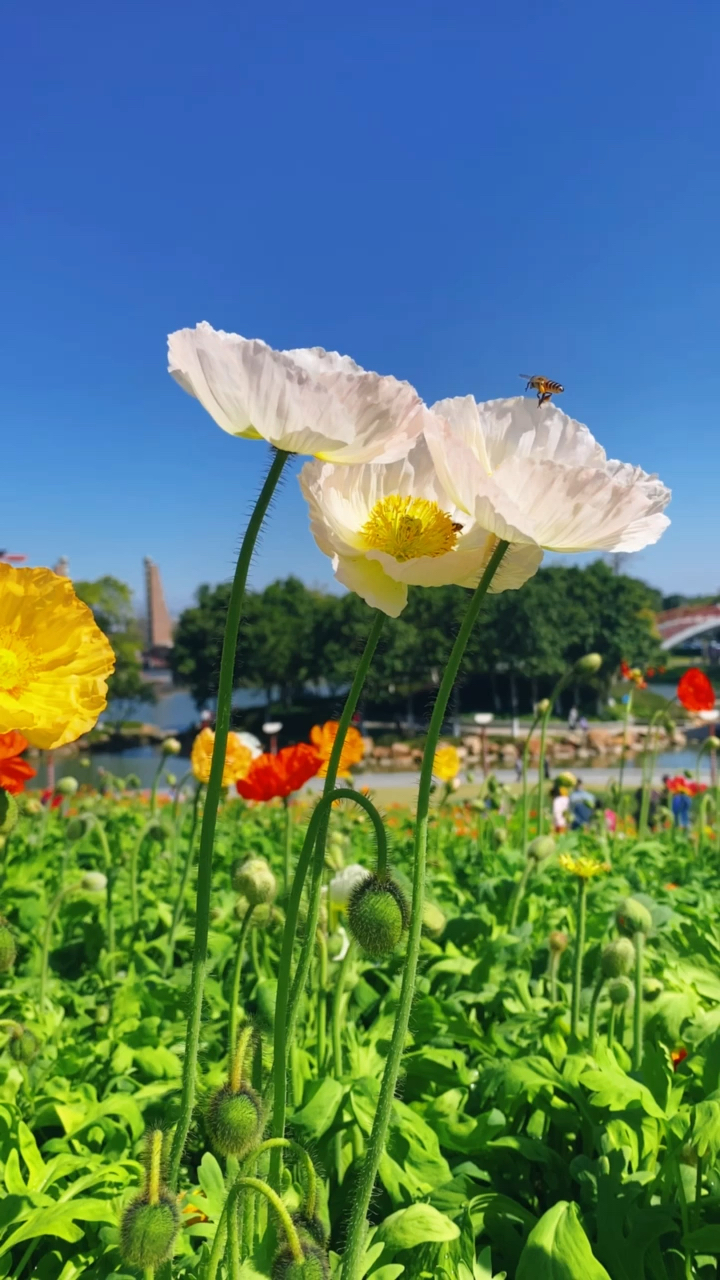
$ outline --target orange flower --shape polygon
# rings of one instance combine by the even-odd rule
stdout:
[[[18,794],[24,791],[26,782],[36,775],[36,771],[24,760],[19,757],[29,744],[19,731],[13,730],[6,733],[0,734],[0,788],[12,794]]]
[[[283,748],[275,755],[265,753],[253,760],[247,775],[236,783],[239,794],[248,800],[268,801],[276,797],[286,797],[298,790],[312,777],[317,774],[321,764],[320,754],[312,745],[303,743]]]
[[[670,1055],[673,1067],[673,1071],[676,1071],[678,1067],[688,1056],[688,1052],[683,1046],[677,1049],[672,1051]]]
[[[364,757],[365,751],[363,737],[355,727],[349,725],[341,752],[338,773],[338,777],[350,777],[350,766],[360,763]],[[320,777],[325,777],[327,773],[327,767],[339,726],[337,721],[328,721],[321,726],[317,725],[312,728],[310,736],[313,744],[319,753],[322,763],[318,772]]]
[[[237,734],[229,732],[222,779],[222,785],[226,787],[247,775],[252,761],[252,752],[240,739]],[[206,784],[209,779],[215,736],[213,729],[205,727],[196,737],[193,743],[191,754],[191,765],[193,773],[199,782]]]
[[[712,684],[704,672],[697,668],[690,668],[681,678],[677,686],[677,698],[686,709],[692,712],[711,710],[715,707],[715,694]]]

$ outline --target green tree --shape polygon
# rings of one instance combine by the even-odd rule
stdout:
[[[108,698],[117,719],[123,720],[130,702],[154,703],[155,699],[154,689],[142,678],[142,636],[139,623],[133,609],[132,592],[129,586],[111,575],[106,575],[94,581],[81,581],[73,583],[77,596],[92,609],[96,622],[111,642],[116,660],[115,670],[108,683]]]

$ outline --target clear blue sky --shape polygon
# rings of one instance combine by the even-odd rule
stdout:
[[[426,399],[472,392],[480,399],[518,393],[520,371],[541,372],[567,385],[561,407],[589,425],[610,454],[658,471],[674,491],[671,529],[658,547],[633,558],[627,568],[670,591],[718,589],[720,225],[719,99],[720,11],[715,0],[610,0],[606,3],[457,0],[246,4],[231,0],[125,0],[121,3],[35,1],[6,11],[0,57],[3,157],[0,173],[2,426],[0,544],[45,564],[66,553],[76,578],[111,572],[140,587],[142,555],[158,560],[174,611],[188,603],[197,584],[228,577],[244,520],[265,464],[264,447],[226,437],[166,375],[165,333],[201,320],[282,346],[321,345],[349,353],[365,366],[409,379]],[[292,571],[315,583],[330,583],[329,566],[313,546],[296,480],[291,478],[276,508],[253,572],[257,586]]]

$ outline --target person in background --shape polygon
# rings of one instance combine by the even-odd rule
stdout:
[[[573,705],[570,710],[568,717],[568,728],[570,731],[574,730],[578,722],[578,713],[577,708]]]
[[[589,723],[585,715],[582,715],[578,722],[578,728],[582,731],[586,733],[589,727]]]
[[[571,830],[585,829],[589,824],[592,818],[595,805],[595,798],[590,792],[583,788],[582,779],[578,778],[574,789],[569,799]]]
[[[553,826],[556,833],[564,832],[567,828],[567,815],[570,802],[567,788],[562,786],[556,781],[553,786],[551,793],[552,803]]]

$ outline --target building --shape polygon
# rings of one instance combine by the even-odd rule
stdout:
[[[165,671],[169,672],[168,664],[169,654],[173,646],[172,623],[165,600],[158,566],[147,556],[144,560],[146,602],[146,645],[144,656],[146,670],[158,675]]]

